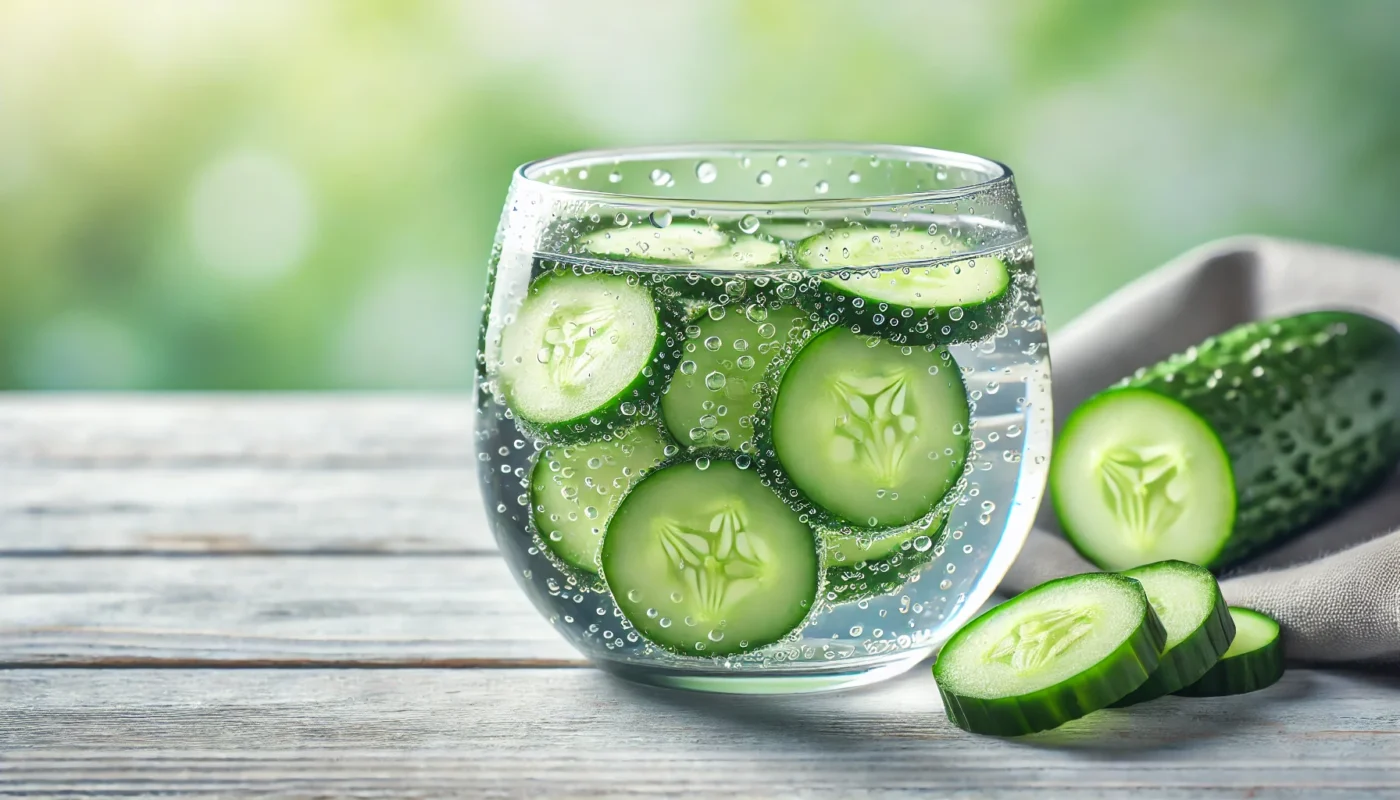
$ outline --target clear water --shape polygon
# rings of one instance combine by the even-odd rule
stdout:
[[[478,383],[478,453],[481,482],[494,534],[518,582],[553,626],[590,659],[619,671],[681,676],[786,676],[859,674],[897,663],[912,663],[942,643],[991,593],[1028,532],[1044,485],[1050,441],[1049,363],[1030,245],[1024,239],[989,253],[1004,260],[1012,276],[1009,312],[979,341],[948,346],[962,373],[971,411],[970,450],[963,474],[948,500],[952,509],[941,535],[908,540],[902,549],[919,548],[919,566],[881,595],[837,604],[824,586],[804,624],[778,643],[723,657],[680,655],[650,642],[626,620],[603,580],[579,572],[556,560],[531,522],[530,472],[546,443],[526,432],[503,402],[498,381],[502,333],[515,319],[531,280],[547,268],[626,275],[696,315],[716,304],[729,313],[744,313],[759,297],[767,305],[801,308],[815,327],[831,323],[816,306],[821,281],[813,272],[800,270],[790,259],[797,238],[822,228],[790,224],[765,226],[746,216],[732,233],[779,241],[786,254],[782,263],[761,269],[706,269],[703,262],[684,267],[604,261],[560,247],[539,254],[531,245],[540,235],[516,236],[504,228],[492,260],[489,296],[484,310]],[[676,348],[695,347],[693,330],[677,330]],[[659,413],[642,403],[633,418]],[[667,449],[686,459],[685,441]],[[662,227],[671,219],[638,219]],[[737,461],[748,469],[753,458]]]

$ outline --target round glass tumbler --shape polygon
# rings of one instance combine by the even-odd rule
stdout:
[[[579,153],[528,164],[515,173],[492,253],[479,353],[477,443],[481,484],[493,531],[516,579],[552,625],[598,666],[636,681],[709,691],[769,693],[835,689],[895,676],[928,656],[986,601],[1020,550],[1043,493],[1052,433],[1048,354],[1030,242],[1010,169],[971,155],[900,146],[788,143],[684,146]]]

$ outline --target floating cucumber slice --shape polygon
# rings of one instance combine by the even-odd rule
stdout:
[[[890,593],[907,583],[922,567],[934,559],[945,528],[949,508],[941,508],[931,523],[922,523],[879,537],[829,533],[823,535],[825,561],[824,588],[826,601],[833,605],[858,601]]]
[[[701,255],[729,244],[729,235],[718,228],[699,222],[680,222],[660,228],[642,223],[623,228],[610,228],[594,231],[579,238],[576,245],[588,254],[611,260],[665,264],[695,264]]]
[[[864,333],[884,336],[902,343],[960,342],[982,339],[994,332],[1010,302],[1010,275],[1003,260],[988,256],[970,257],[934,265],[921,262],[952,257],[964,249],[955,239],[918,230],[894,232],[860,228],[846,228],[821,233],[798,244],[795,254],[796,263],[807,268],[829,268],[834,272],[823,280],[822,310],[833,311]]]
[[[783,372],[771,413],[771,439],[779,470],[764,455],[768,448],[759,447],[760,463],[779,487],[789,481],[805,497],[818,525],[835,528],[889,529],[909,524],[933,512],[960,476],[967,455],[969,408],[958,365],[945,349],[928,347],[904,348],[880,338],[859,335],[843,327],[833,327],[810,339]]]
[[[545,274],[534,282],[513,323],[504,328],[499,379],[506,402],[521,424],[541,436],[560,441],[583,439],[643,410],[653,402],[671,363],[667,349],[668,332],[658,316],[650,290],[627,277],[607,274],[579,274],[565,271]]]
[[[782,259],[783,251],[782,246],[773,242],[751,237],[743,237],[731,244],[701,253],[695,265],[699,269],[734,270],[753,269],[775,265]]]
[[[1137,704],[1175,692],[1196,682],[1214,666],[1228,649],[1235,634],[1235,626],[1214,576],[1205,568],[1179,561],[1163,561],[1121,573],[1139,581],[1167,632],[1166,649],[1157,668],[1147,682],[1113,705],[1119,707]]]
[[[643,425],[623,433],[616,433],[594,442],[550,447],[542,451],[531,473],[532,521],[544,544],[552,553],[569,566],[592,573],[598,573],[598,556],[607,524],[625,492],[638,480],[663,462],[668,441],[654,425]]]
[[[643,479],[626,495],[605,533],[601,558],[604,578],[625,618],[650,642],[683,655],[720,656],[750,651],[782,639],[801,625],[815,604],[819,575],[817,547],[811,530],[754,473],[722,460],[668,466]]]
[[[952,637],[932,668],[950,721],[973,733],[1012,736],[1050,729],[1109,705],[1143,684],[1157,667],[1167,636],[1138,581],[1116,574],[1094,573],[1069,577],[1045,583],[981,614]]]
[[[807,323],[806,313],[792,306],[769,309],[757,304],[746,306],[713,306],[689,328],[681,350],[680,363],[661,398],[661,410],[668,430],[679,443],[698,448],[742,449],[753,439],[753,417],[760,398],[754,387],[797,329],[801,330]]]
[[[1235,625],[1236,633],[1233,641],[1218,663],[1193,684],[1177,691],[1178,695],[1198,697],[1222,696],[1246,693],[1265,688],[1277,682],[1285,671],[1280,626],[1276,621],[1264,614],[1244,608],[1230,607],[1229,612]]]
[[[1084,556],[1103,568],[1119,570],[1172,557],[1221,570],[1270,547],[1350,505],[1389,476],[1400,459],[1400,333],[1384,321],[1352,313],[1314,312],[1291,317],[1242,325],[1131,376],[1077,408],[1063,427],[1051,464],[1050,493],[1065,536]]]

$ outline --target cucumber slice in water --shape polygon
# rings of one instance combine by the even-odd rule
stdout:
[[[1076,408],[1062,430],[1051,465],[1050,493],[1063,530],[1079,551],[1102,568],[1118,570],[1173,557],[1221,570],[1274,546],[1353,503],[1382,482],[1400,460],[1400,334],[1387,322],[1352,313],[1317,312],[1243,325],[1135,374]]]
[[[1277,682],[1285,672],[1284,655],[1279,624],[1267,615],[1244,608],[1231,607],[1229,611],[1236,629],[1235,638],[1219,662],[1194,683],[1176,692],[1179,695],[1197,697],[1223,696],[1246,693],[1265,688]]]
[[[604,530],[626,491],[639,479],[663,463],[667,440],[653,425],[643,425],[626,432],[607,436],[601,440],[577,445],[553,446],[542,451],[531,473],[532,521],[544,544],[554,555],[571,567],[596,574]]]
[[[1147,682],[1113,705],[1119,707],[1137,704],[1175,692],[1196,682],[1216,664],[1227,650],[1235,635],[1235,626],[1214,576],[1205,568],[1179,561],[1163,561],[1121,573],[1142,583],[1151,604],[1167,631],[1166,649],[1157,668]]]
[[[810,339],[784,371],[771,410],[771,439],[779,470],[765,455],[769,448],[759,447],[760,463],[780,488],[789,480],[807,501],[805,508],[823,528],[888,529],[909,524],[931,513],[955,484],[967,458],[969,408],[958,365],[944,348],[901,347],[883,339],[861,335],[837,326]]]
[[[891,593],[904,585],[923,567],[934,559],[945,528],[949,509],[941,507],[931,523],[914,525],[877,538],[844,534],[824,534],[823,539],[826,568],[823,581],[826,601],[833,605],[858,601]]]
[[[924,344],[934,342],[949,343],[982,339],[994,332],[1010,302],[1010,275],[1003,260],[986,256],[964,258],[933,265],[921,262],[954,257],[964,248],[950,237],[914,230],[895,233],[868,229],[840,229],[815,235],[796,246],[795,259],[800,266],[835,270],[821,283],[826,295],[820,300],[824,310],[833,311],[863,333],[885,336],[901,343]]]
[[[533,284],[514,321],[504,329],[499,377],[506,403],[523,426],[539,435],[559,441],[583,439],[647,409],[664,383],[670,361],[667,347],[668,331],[658,316],[650,290],[627,277],[607,274],[579,274],[563,271],[544,275]]]
[[[975,733],[1010,736],[1051,729],[1111,704],[1143,684],[1157,667],[1167,636],[1138,581],[1111,573],[1092,573],[1055,580],[1028,591],[980,615],[954,635],[940,654],[932,669],[949,718],[956,726]]]
[[[760,397],[754,388],[794,333],[806,327],[806,313],[794,307],[768,309],[760,305],[741,306],[712,306],[690,329],[681,349],[680,363],[661,398],[661,410],[668,430],[679,443],[697,448],[748,449],[753,437],[753,419]]]
[[[646,224],[638,224],[623,228],[610,228],[594,231],[579,238],[575,245],[588,254],[611,260],[665,264],[693,264],[700,260],[699,256],[729,244],[729,235],[720,229],[704,223],[687,223],[681,222],[659,228]]]
[[[643,479],[626,495],[605,533],[601,558],[604,578],[625,618],[652,643],[687,656],[721,656],[751,651],[782,639],[800,626],[815,605],[819,575],[817,548],[812,531],[752,472],[725,461],[702,462],[668,466]]]

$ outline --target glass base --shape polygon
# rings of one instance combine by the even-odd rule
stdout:
[[[814,667],[800,672],[778,672],[764,674],[754,671],[740,671],[725,673],[695,670],[658,665],[639,665],[600,659],[593,662],[604,671],[633,682],[660,687],[693,691],[731,694],[770,695],[828,692],[868,685],[895,677],[913,668],[932,654],[933,650],[929,649],[909,653],[896,659],[861,666],[851,665],[839,669]]]

